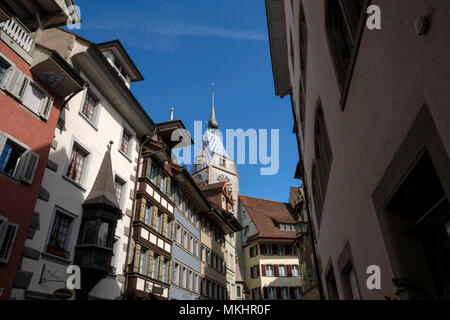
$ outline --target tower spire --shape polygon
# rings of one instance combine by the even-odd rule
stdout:
[[[216,84],[212,83],[212,105],[211,114],[210,118],[208,122],[208,129],[218,129],[219,127],[218,123],[216,119],[215,110],[215,85]]]

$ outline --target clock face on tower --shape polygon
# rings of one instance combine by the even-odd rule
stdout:
[[[218,176],[217,179],[218,182],[224,182],[228,185],[230,190],[232,191],[232,182],[230,178],[225,175],[222,174]]]

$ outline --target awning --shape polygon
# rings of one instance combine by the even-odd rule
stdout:
[[[84,81],[62,57],[55,51],[46,48],[38,44],[34,53],[32,65],[30,69],[31,72],[40,79],[48,86],[54,90],[61,98],[65,98],[74,93],[81,90],[84,85]]]

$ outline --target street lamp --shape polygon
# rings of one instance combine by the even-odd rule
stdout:
[[[295,228],[296,230],[297,236],[307,236],[308,234],[308,222],[300,221],[295,224]]]

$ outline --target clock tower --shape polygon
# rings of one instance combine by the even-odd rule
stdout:
[[[215,111],[215,88],[213,83],[212,88],[212,105],[210,118],[207,125],[207,129],[202,138],[202,145],[195,159],[190,171],[191,175],[196,178],[203,180],[209,184],[213,184],[219,182],[226,182],[232,192],[234,200],[234,205],[231,211],[236,217],[237,213],[237,206],[239,191],[239,175],[236,166],[235,161],[228,157],[228,155],[223,145],[223,142],[219,131],[219,125],[216,118]]]

